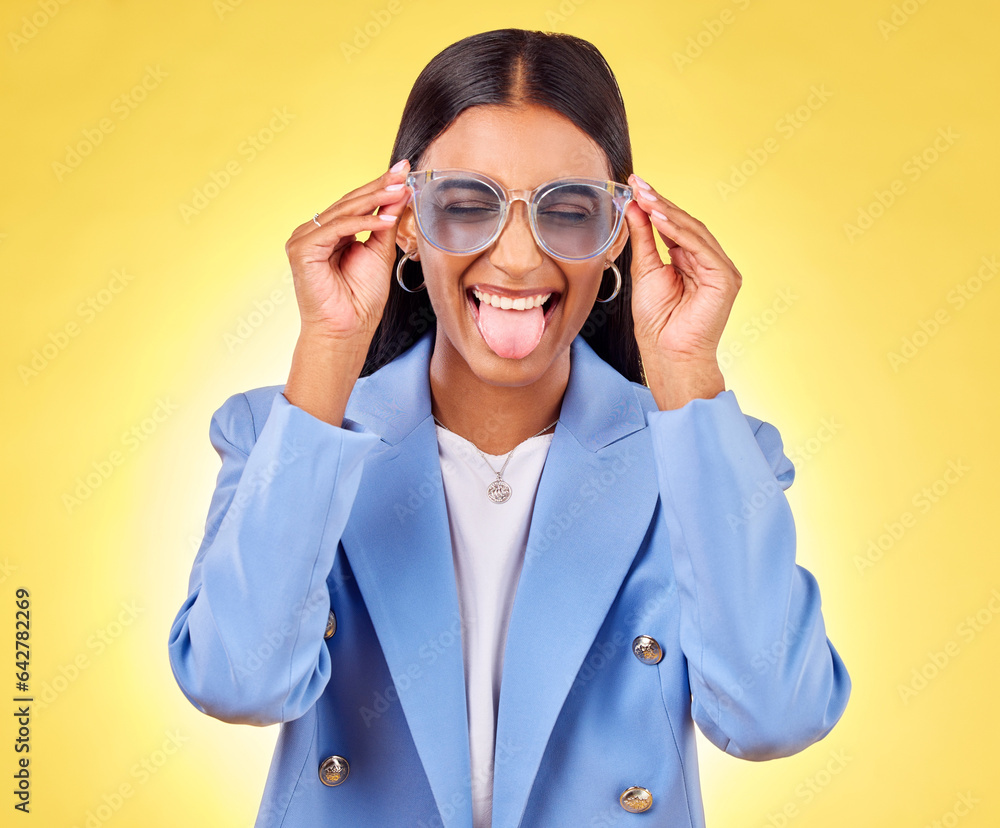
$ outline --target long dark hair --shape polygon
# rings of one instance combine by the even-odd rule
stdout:
[[[512,29],[500,29],[470,36],[447,47],[428,63],[416,80],[405,105],[389,165],[408,158],[412,169],[420,169],[420,160],[428,145],[467,108],[479,105],[513,105],[526,102],[546,106],[564,115],[597,143],[607,156],[614,181],[625,182],[633,170],[630,140],[624,102],[611,68],[594,44],[568,34]],[[595,305],[580,333],[598,355],[631,381],[644,382],[631,313],[631,246],[627,243],[615,261],[622,275],[623,285],[615,301]],[[380,323],[373,338],[362,373],[367,376],[406,350],[435,320],[426,292],[407,293],[393,285]],[[607,295],[613,288],[613,274],[606,271],[599,295]],[[407,284],[420,284],[421,274],[406,272]],[[420,262],[406,262],[408,270],[420,269]],[[404,253],[397,248],[396,264]]]

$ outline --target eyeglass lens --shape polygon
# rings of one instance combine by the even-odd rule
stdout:
[[[452,252],[468,252],[484,247],[497,229],[503,206],[502,197],[489,185],[474,178],[437,178],[425,184],[417,205],[424,233],[433,244]],[[555,255],[567,258],[587,258],[597,253],[609,239],[615,227],[617,212],[612,194],[598,186],[576,183],[556,185],[545,192],[536,204],[536,229],[543,244]]]

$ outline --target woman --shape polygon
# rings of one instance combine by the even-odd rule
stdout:
[[[296,229],[287,244],[302,322],[287,384],[232,396],[214,415],[210,435],[223,463],[186,599],[170,632],[170,658],[179,686],[197,708],[224,721],[282,725],[256,825],[585,826],[642,818],[647,825],[703,826],[693,723],[720,749],[751,760],[787,755],[825,736],[844,711],[851,683],[826,634],[815,580],[794,562],[794,528],[784,493],[794,474],[774,427],[742,414],[714,356],[742,277],[707,229],[633,174],[624,107],[612,72],[594,46],[571,36],[502,29],[461,40],[435,57],[420,75],[406,104],[388,172],[353,191]],[[656,252],[654,230],[671,250],[668,264]]]

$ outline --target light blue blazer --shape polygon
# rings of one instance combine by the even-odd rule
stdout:
[[[791,754],[822,738],[842,715],[851,688],[847,671],[826,635],[816,580],[795,563],[795,531],[786,497],[794,473],[775,427],[742,414],[732,391],[659,413],[648,389],[625,380],[578,337],[571,349],[571,376],[540,481],[506,643],[496,736],[493,823],[496,828],[618,825],[703,826],[693,724],[722,750],[755,761]],[[399,358],[355,386],[343,428],[334,427],[291,405],[276,386],[234,395],[212,416],[210,438],[222,461],[202,543],[194,562],[187,596],[169,633],[169,658],[180,689],[198,710],[229,723],[282,724],[256,826],[471,827],[470,754],[458,599],[428,380],[433,329]],[[319,767],[331,755],[347,759],[350,774],[337,787],[321,783]],[[654,804],[643,814],[625,812],[618,799],[631,786],[651,791]],[[639,635],[654,638],[663,656],[656,664],[636,656],[632,644]],[[332,608],[337,631],[325,638]]]

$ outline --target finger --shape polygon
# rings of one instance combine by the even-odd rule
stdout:
[[[655,210],[664,214],[678,226],[687,229],[701,237],[704,243],[716,250],[718,254],[724,258],[728,258],[719,243],[704,224],[658,193],[638,176],[633,175],[636,202],[645,212],[650,213]]]
[[[373,230],[365,244],[374,250],[389,257],[395,258],[396,236],[399,225],[399,219],[409,202],[410,194],[408,190],[404,190],[404,197],[387,205],[381,206],[375,218],[381,223],[377,230]]]
[[[719,271],[729,271],[739,279],[738,271],[718,242],[702,223],[656,193],[640,177],[633,175],[638,206],[644,210],[672,254],[679,248],[685,253],[684,258],[710,270]],[[671,255],[672,263],[678,257]]]
[[[383,233],[373,246],[380,248],[387,244],[385,234],[388,222],[373,215],[340,216],[319,227],[313,225],[313,231],[295,235],[287,241],[285,247],[288,258],[305,262],[311,262],[329,259],[331,255],[349,244],[359,232],[369,231],[373,234]],[[396,225],[394,220],[392,227],[393,239]]]
[[[637,203],[651,216],[655,212],[664,216],[670,221],[672,226],[687,231],[690,236],[696,236],[700,241],[702,245],[712,248],[718,255],[724,257],[725,253],[718,242],[707,229],[703,223],[688,214],[684,211],[662,198],[647,198],[644,192]],[[676,246],[677,239],[673,236],[663,238],[670,248]],[[660,225],[654,221],[654,225],[659,231]]]
[[[707,244],[703,238],[691,229],[679,226],[663,213],[654,210],[648,217],[651,223],[668,243],[672,255],[677,248],[682,256],[671,256],[671,263],[677,267],[679,263],[675,259],[682,258],[687,259],[698,267],[684,267],[684,275],[692,277],[697,283],[704,282],[702,276],[713,272],[724,276],[728,273],[735,273],[735,269],[726,257],[722,255],[713,247]],[[704,273],[699,272],[699,267]]]
[[[320,213],[319,219],[321,223],[337,215],[350,214],[369,213],[379,207],[393,202],[405,196],[409,191],[406,187],[404,181],[395,181],[360,194],[345,196]]]
[[[344,194],[344,198],[350,198],[354,196],[361,195],[372,190],[379,190],[387,184],[392,184],[398,181],[405,181],[410,172],[410,163],[409,159],[405,158],[399,161],[379,176],[349,192]],[[393,169],[393,167],[398,167],[398,169]]]
[[[334,215],[369,213],[382,206],[403,198],[408,192],[405,186],[405,179],[409,172],[409,162],[404,159],[400,168],[396,170],[391,169],[378,178],[346,194],[321,212],[317,213],[315,218],[303,223],[292,232],[292,239],[315,230],[317,220],[320,224],[328,223]]]
[[[409,162],[406,158],[394,165],[400,168],[395,170],[391,168],[375,179],[345,194],[337,203],[352,199],[381,189],[390,184],[403,182],[410,171]]]
[[[382,188],[354,199],[351,205],[345,205],[340,201],[318,215],[315,219],[309,219],[294,230],[291,237],[293,239],[311,234],[318,230],[317,221],[320,227],[327,226],[336,218],[346,217],[356,215],[370,214],[377,209],[401,202],[404,207],[410,192],[401,183],[396,189],[390,190]],[[402,211],[402,206],[397,209]]]
[[[630,203],[625,209],[625,217],[628,227],[630,243],[632,247],[632,262],[633,276],[636,281],[640,280],[647,274],[663,267],[664,264],[657,249],[649,216],[637,206]]]

